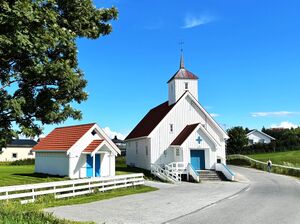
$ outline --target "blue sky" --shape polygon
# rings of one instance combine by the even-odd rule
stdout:
[[[111,130],[125,135],[129,133],[149,109],[167,100],[167,81],[175,73],[179,66],[180,48],[179,42],[184,40],[184,55],[186,68],[199,76],[199,101],[209,112],[218,115],[214,118],[226,128],[239,125],[251,128],[271,127],[282,124],[285,126],[300,125],[300,105],[299,101],[300,85],[300,18],[299,14],[300,2],[295,0],[284,1],[270,0],[229,0],[225,1],[217,0],[195,0],[191,1],[183,0],[129,0],[125,1],[117,0],[95,0],[96,7],[108,7],[114,4],[119,10],[119,20],[113,22],[113,32],[109,35],[96,40],[78,39],[80,67],[84,70],[88,85],[89,100],[76,107],[82,110],[84,118],[80,121],[75,121],[70,119],[61,125],[69,125],[90,122],[96,122],[102,127],[107,127]],[[48,125],[44,130],[45,134],[52,130],[55,126]]]

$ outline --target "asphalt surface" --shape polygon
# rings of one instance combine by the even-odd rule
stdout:
[[[300,224],[300,181],[290,177],[263,172],[256,170],[244,168],[232,167],[234,171],[239,173],[246,177],[250,182],[249,188],[244,191],[218,203],[210,205],[209,207],[202,209],[166,222],[172,224],[188,223],[191,224],[199,224],[203,223],[208,224],[224,223],[237,224],[251,224],[255,223],[270,224]]]
[[[145,184],[161,189],[156,191],[145,193],[132,195],[78,205],[64,206],[46,209],[49,212],[53,212],[55,216],[71,220],[82,221],[93,221],[97,223],[114,224],[138,224],[142,223],[149,224],[156,224],[185,215],[216,202],[222,200],[227,197],[230,197],[248,187],[248,183],[240,183],[220,182],[209,182],[200,184],[184,182],[176,184],[166,184],[158,182],[149,182]]]
[[[300,181],[294,178],[259,171],[252,169],[236,167],[231,167],[238,175],[240,183],[224,182],[209,182],[198,184],[188,183],[184,182],[179,184],[167,184],[151,182],[147,184],[160,188],[158,191],[121,197],[79,205],[65,206],[47,209],[46,211],[51,212],[56,216],[62,218],[79,221],[93,221],[97,223],[116,223],[121,224],[160,223],[211,224],[223,223],[240,224],[256,223],[269,224],[300,224]]]

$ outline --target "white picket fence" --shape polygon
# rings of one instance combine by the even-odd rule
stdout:
[[[144,185],[144,176],[142,172],[138,174],[133,174],[123,175],[112,177],[100,177],[81,179],[62,181],[42,183],[35,184],[19,185],[3,187],[0,187],[0,200],[20,199],[21,203],[34,202],[37,196],[53,194],[56,199],[88,194],[95,192],[97,188],[97,190],[102,192],[114,189],[129,187],[140,185]]]

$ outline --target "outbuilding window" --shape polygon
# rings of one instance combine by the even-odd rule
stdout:
[[[12,158],[17,158],[17,153],[12,153]]]
[[[147,157],[148,155],[148,146],[145,146],[145,151]]]
[[[180,149],[178,148],[176,148],[176,156],[180,156]]]

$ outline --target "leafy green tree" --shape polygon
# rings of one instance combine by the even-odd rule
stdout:
[[[82,72],[78,66],[76,39],[82,37],[94,39],[112,32],[112,27],[108,22],[117,18],[118,14],[116,8],[97,9],[91,0],[7,0],[0,2],[0,146],[8,143],[12,137],[20,133],[29,136],[39,135],[43,124],[60,123],[70,117],[77,120],[81,118],[81,112],[71,106],[87,99],[87,94],[84,90],[87,83]]]
[[[248,139],[246,135],[247,133],[245,129],[242,128],[244,127],[233,127],[227,131],[229,138],[227,141],[227,144],[226,149],[228,154],[240,153],[244,147],[248,144]]]

